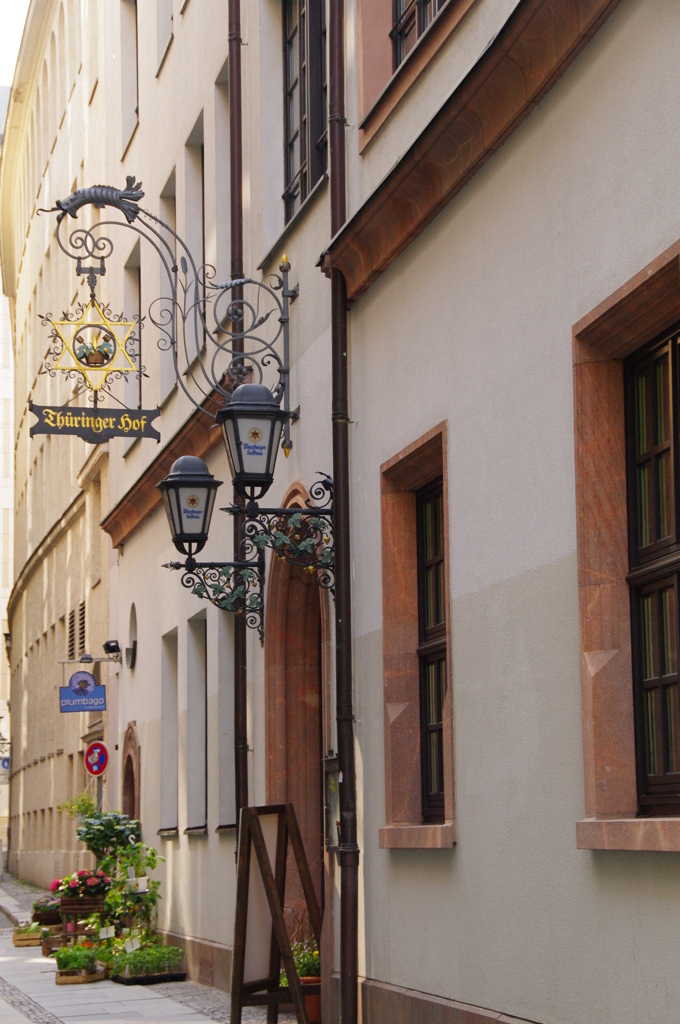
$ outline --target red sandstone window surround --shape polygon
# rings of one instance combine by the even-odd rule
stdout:
[[[680,240],[574,326],[573,339],[577,537],[584,763],[586,817],[576,825],[577,847],[588,849],[680,851],[680,816],[639,817],[634,715],[629,570],[624,361],[680,321]],[[644,552],[656,543],[650,532],[640,550]]]
[[[446,423],[440,424],[381,466],[381,493],[386,827],[379,831],[380,848],[445,848],[455,843],[452,700],[450,674],[447,459],[446,454]],[[428,545],[425,534],[428,514],[431,527],[440,519],[437,539]],[[428,616],[427,584],[434,606]],[[432,745],[429,752],[423,749],[423,739]],[[428,696],[433,700],[428,714]]]

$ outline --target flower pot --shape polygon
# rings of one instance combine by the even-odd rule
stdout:
[[[321,1024],[321,1008],[320,977],[301,977],[300,981],[303,987],[303,992],[305,1000],[305,1010],[308,1020],[308,1024]],[[319,990],[311,993],[304,992],[304,988],[312,986]]]
[[[32,915],[32,922],[46,926],[57,925],[61,924],[62,919],[60,910],[55,910],[53,911],[35,911]]]

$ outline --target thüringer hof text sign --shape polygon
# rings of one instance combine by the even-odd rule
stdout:
[[[77,435],[88,443],[97,444],[102,443],[114,437],[147,437],[160,441],[160,433],[150,425],[161,414],[159,409],[147,410],[122,408],[118,409],[108,408],[91,409],[41,406],[30,403],[29,408],[37,417],[37,422],[30,429],[30,435],[38,434]]]

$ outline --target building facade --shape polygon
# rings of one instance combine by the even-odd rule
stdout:
[[[53,220],[39,211],[87,180],[105,175],[103,61],[97,55],[103,43],[97,21],[98,4],[38,2],[29,8],[9,103],[0,164],[3,280],[14,346],[14,575],[7,613],[10,640],[12,731],[9,870],[42,886],[80,866],[89,866],[89,854],[76,842],[75,823],[58,806],[86,790],[83,754],[88,741],[106,734],[102,713],[60,714],[59,689],[80,665],[81,656],[103,657],[102,644],[107,638],[109,547],[99,528],[107,493],[107,452],[74,438],[31,437],[29,403],[81,403],[73,381],[45,372],[51,340],[42,316],[58,315],[86,293],[83,284],[59,258]],[[96,664],[93,671],[106,684],[108,666]]]
[[[241,5],[243,263],[247,277],[275,274],[285,253],[291,267],[291,407],[300,406],[290,457],[279,461],[267,505],[303,505],[319,470],[332,471],[332,342],[337,326],[328,275],[343,275],[347,322],[354,744],[360,857],[358,946],[359,996],[364,1022],[433,1020],[673,1024],[680,995],[674,970],[680,830],[677,574],[680,542],[677,454],[679,285],[677,57],[680,26],[674,1],[456,0],[393,4],[387,0],[347,0],[344,7],[344,112],[329,105],[339,68],[321,5],[262,0]],[[162,848],[160,929],[185,947],[193,977],[228,988],[235,907],[234,617],[193,594],[163,564],[176,559],[157,485],[180,454],[199,455],[219,481],[218,507],[231,502],[231,472],[217,431],[186,397],[205,342],[198,333],[175,373],[154,300],[169,301],[158,254],[133,231],[119,230],[106,273],[106,297],[113,310],[144,317],[139,362],[144,371],[117,393],[131,408],[159,409],[160,444],[116,438],[89,453],[71,442],[79,477],[62,469],[62,515],[81,500],[100,544],[102,623],[129,656],[108,673],[109,803],[141,818],[144,837]],[[217,0],[120,0],[99,10],[100,80],[77,143],[107,129],[78,183],[143,181],[143,207],[171,228],[226,282],[232,271],[230,110],[228,8]],[[323,755],[337,749],[334,600],[311,576],[267,555],[265,636],[247,630],[248,803],[294,803],[324,914],[322,949],[324,1020],[339,1020],[341,873],[322,833]],[[18,504],[15,586],[11,600],[14,764],[28,801],[30,773],[48,773],[29,744],[19,769],[16,730],[33,728],[24,703],[45,676],[31,674],[44,629],[33,618],[50,604],[29,595],[42,578],[54,586],[53,563],[29,561],[48,532],[25,533],[25,505]],[[10,235],[7,153],[0,170],[3,266],[17,345],[49,239],[19,271],[24,234]],[[328,117],[345,120],[346,217],[332,228]],[[17,358],[17,493],[20,498],[38,471],[21,419],[32,377]],[[231,518],[216,510],[204,558],[233,558]],[[71,593],[92,593],[92,558],[84,554]],[[14,866],[29,878],[37,840],[27,832],[25,857]],[[72,186],[60,179],[38,205],[50,206]],[[294,884],[287,893],[290,923],[299,912]],[[85,64],[73,96],[92,87]],[[58,438],[45,467],[70,449]],[[87,496],[98,471],[100,505]]]

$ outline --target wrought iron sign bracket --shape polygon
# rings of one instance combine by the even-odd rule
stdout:
[[[221,510],[244,519],[244,560],[229,562],[199,562],[190,555],[185,561],[166,562],[164,567],[184,572],[180,583],[197,597],[208,600],[217,607],[245,617],[247,626],[258,630],[260,642],[264,643],[265,591],[265,550],[270,549],[273,556],[316,576],[316,583],[334,594],[333,505],[333,479],[322,474],[310,489],[311,499],[319,503],[296,508],[262,508],[254,501],[245,506],[232,505]]]

